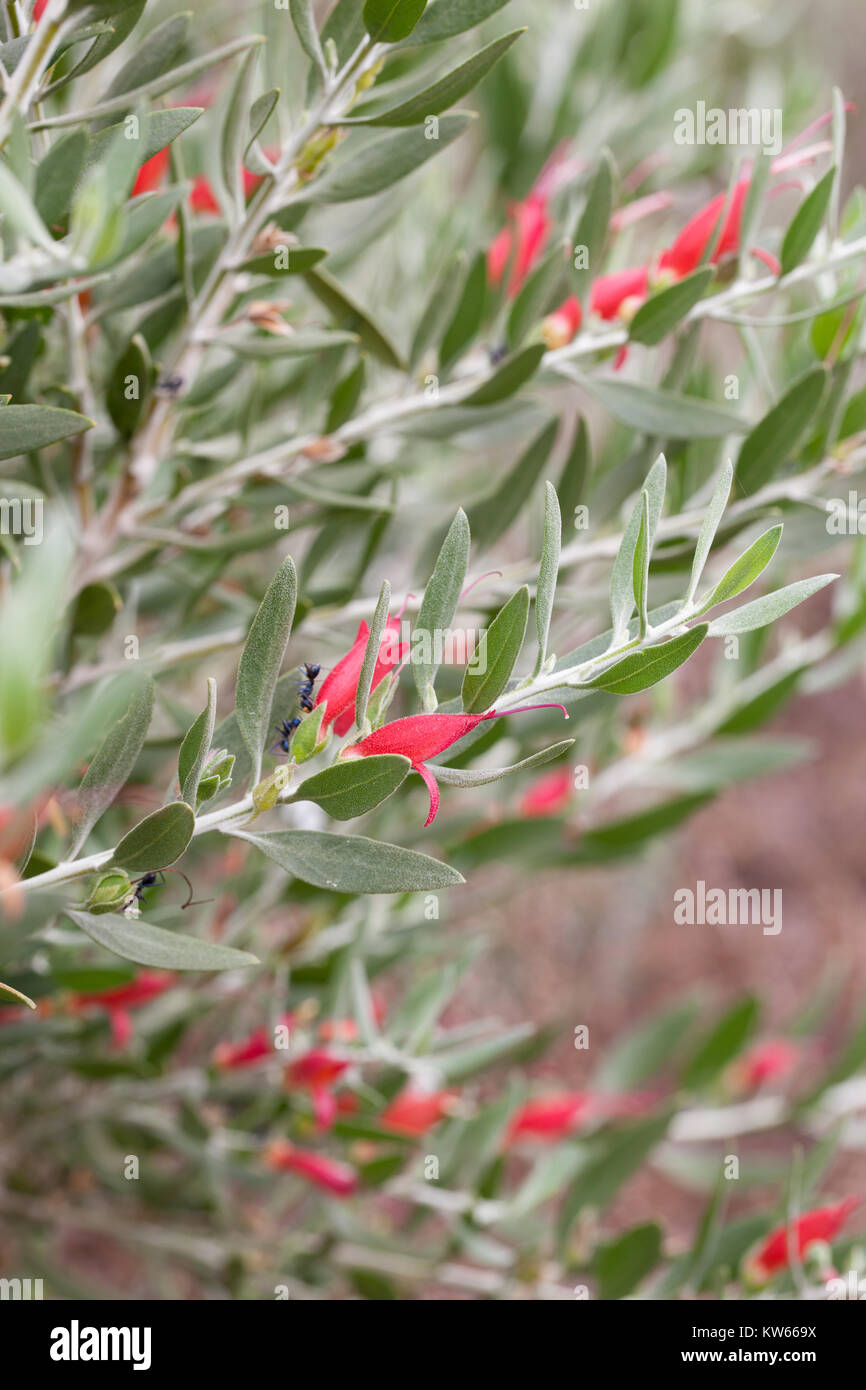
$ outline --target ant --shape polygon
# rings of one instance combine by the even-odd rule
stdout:
[[[157,885],[165,883],[165,875],[163,871],[150,871],[132,882],[133,892],[131,896],[123,905],[123,910],[127,911],[134,903],[144,903],[144,891]],[[177,869],[169,869],[169,872],[176,873],[184,879],[189,891],[187,900],[182,904],[182,910],[195,905],[201,905],[214,899],[194,900],[194,891],[190,881],[184,872]]]
[[[299,685],[299,702],[303,710],[308,713],[314,709],[312,698],[314,686],[322,668],[319,664],[305,663],[300,669],[305,678]]]
[[[306,713],[310,713],[314,709],[313,694],[315,683],[322,669],[320,665],[307,662],[299,668],[304,678],[299,684],[299,691],[298,698],[301,709]],[[280,737],[271,747],[272,752],[276,747],[286,754],[289,754],[289,743],[294,733],[302,722],[300,717],[296,716],[289,720],[284,720],[277,726],[277,731]]]

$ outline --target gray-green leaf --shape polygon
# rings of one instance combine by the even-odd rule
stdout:
[[[196,806],[197,793],[202,771],[212,742],[216,716],[216,681],[212,678],[207,678],[207,702],[204,709],[192,724],[183,741],[179,752],[178,773],[182,799],[192,807]]]
[[[94,941],[112,953],[141,965],[172,970],[223,970],[260,964],[258,959],[249,953],[169,931],[135,919],[128,919],[118,914],[95,915],[67,907],[65,914]]]
[[[124,836],[116,848],[111,863],[124,869],[131,875],[142,874],[163,869],[173,864],[185,851],[193,835],[195,818],[192,808],[184,802],[178,801],[167,804],[146,817]]]
[[[620,695],[633,694],[648,688],[663,679],[688,659],[702,642],[708,631],[708,624],[700,624],[685,633],[644,650],[627,655],[604,672],[585,683],[583,688],[601,689]]]
[[[411,769],[411,760],[401,755],[380,755],[339,761],[306,779],[288,802],[313,801],[336,820],[348,820],[364,814],[389,797],[402,783]]]
[[[84,843],[93,826],[127,781],[142,748],[152,715],[154,696],[153,682],[148,676],[132,697],[126,713],[109,731],[86,771],[76,795],[77,820],[75,838],[73,844],[73,857]]]
[[[237,831],[229,832],[253,844],[286,871],[301,880],[322,888],[344,893],[394,893],[435,890],[457,885],[465,881],[457,871],[442,862],[420,853],[360,836],[344,836],[323,832],[297,830],[258,835]]]
[[[525,636],[529,609],[529,588],[524,585],[504,605],[480,638],[465,673],[461,693],[465,713],[478,713],[493,707],[495,701],[505,688],[520,654]]]
[[[238,724],[251,758],[254,783],[259,780],[263,752],[268,740],[270,712],[275,688],[292,628],[297,592],[297,580],[294,562],[288,556],[280,566],[264,597],[253,621],[239,665],[236,698]]]
[[[469,522],[463,510],[459,509],[440,550],[431,578],[426,587],[415,625],[412,658],[412,666],[415,683],[425,709],[435,709],[435,697],[433,685],[439,666],[437,658],[436,643],[449,628],[456,612],[469,561],[470,537]]]

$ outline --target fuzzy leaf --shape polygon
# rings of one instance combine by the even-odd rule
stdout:
[[[340,761],[305,780],[288,802],[313,801],[335,820],[349,820],[366,813],[390,796],[402,783],[411,769],[410,759],[399,755],[382,755]]]
[[[748,587],[764,570],[771,561],[780,541],[783,527],[780,523],[760,535],[731,566],[706,598],[699,611],[704,612],[716,605],[734,597]]]
[[[805,260],[818,234],[828,209],[836,175],[835,167],[830,167],[800,205],[785,233],[780,254],[781,274],[787,275]]]
[[[216,681],[208,677],[207,684],[207,702],[205,708],[195,720],[184,738],[179,752],[178,773],[182,799],[191,806],[195,807],[200,778],[212,743],[216,711]]]
[[[364,25],[372,41],[378,43],[396,43],[408,37],[420,19],[426,6],[427,0],[365,0],[362,17]]]
[[[77,813],[74,853],[82,846],[93,826],[127,781],[142,748],[152,716],[154,697],[153,681],[147,677],[132,697],[125,715],[110,729],[98,751],[90,762],[76,794],[76,807]]]
[[[824,367],[815,367],[802,374],[789,388],[777,403],[754,428],[743,442],[736,464],[736,482],[741,493],[751,494],[770,480],[781,466],[788,461],[807,431],[818,409],[827,379]]]
[[[172,970],[224,970],[260,964],[258,959],[249,953],[180,934],[117,914],[96,915],[67,907],[66,915],[95,942],[112,953],[141,965]]]
[[[835,574],[830,573],[798,581],[742,606],[712,621],[708,628],[708,635],[715,637],[752,631],[774,621],[839,577]]]
[[[424,127],[395,130],[355,143],[355,136],[349,137],[341,148],[340,157],[321,178],[314,181],[305,196],[312,202],[339,203],[373,196],[406,177],[458,138],[475,118],[466,112],[439,117],[438,139],[427,139]]]
[[[543,765],[558,758],[574,744],[575,740],[569,738],[536,753],[512,765],[493,769],[486,768],[474,769],[457,768],[434,763],[429,764],[438,782],[459,787],[475,787],[494,783],[516,772]]]
[[[502,607],[481,637],[466,669],[461,692],[463,708],[466,713],[479,713],[491,708],[506,686],[522,649],[528,620],[529,604],[529,588],[524,585]]]
[[[170,802],[142,820],[122,838],[115,850],[111,863],[125,869],[130,875],[143,874],[169,867],[184,853],[193,835],[195,818],[192,808],[183,801]]]
[[[424,122],[428,116],[440,114],[468,94],[483,78],[526,29],[519,29],[492,42],[444,77],[398,105],[382,113],[365,116],[362,111],[341,124],[396,127],[407,126]]]
[[[463,883],[463,877],[449,866],[426,855],[397,846],[359,836],[347,836],[315,831],[280,831],[267,834],[251,834],[231,830],[233,835],[254,845],[288,873],[301,880],[321,888],[343,893],[396,893],[437,890]]]
[[[83,433],[93,427],[93,421],[82,415],[72,411],[55,407],[32,404],[10,404],[0,410],[0,459],[6,459],[40,449],[70,436]]]
[[[280,566],[264,597],[251,626],[238,671],[236,698],[238,724],[251,758],[254,784],[259,780],[262,755],[268,741],[270,713],[277,681],[292,628],[297,594],[297,577],[292,557],[287,557]]]
[[[641,305],[631,322],[629,333],[630,340],[649,346],[655,345],[677,327],[703,295],[714,277],[714,268],[705,267],[654,294]]]
[[[702,642],[708,631],[708,624],[700,624],[685,633],[666,641],[626,656],[598,676],[583,684],[583,688],[601,689],[620,695],[633,694],[648,688],[663,679],[688,659]]]
[[[412,658],[412,668],[416,687],[425,709],[435,709],[435,697],[433,685],[439,666],[436,656],[436,638],[448,630],[456,612],[469,561],[470,537],[469,522],[463,510],[459,509],[442,545],[431,577],[426,587],[415,625]],[[425,647],[429,647],[428,660],[424,660]]]

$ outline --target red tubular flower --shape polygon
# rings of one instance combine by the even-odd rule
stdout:
[[[274,1034],[262,1027],[255,1030],[244,1039],[237,1043],[224,1042],[217,1045],[212,1054],[212,1062],[219,1070],[233,1070],[254,1064],[274,1055]],[[292,1014],[286,1013],[280,1017],[277,1024],[291,1029],[294,1020]]]
[[[524,817],[534,817],[554,815],[565,807],[571,799],[573,788],[571,770],[566,766],[543,775],[535,780],[520,801],[520,815]]]
[[[127,984],[103,991],[73,995],[68,1006],[75,1012],[96,1008],[104,1010],[108,1014],[114,1045],[120,1049],[127,1044],[132,1032],[132,1022],[129,1012],[130,1008],[141,1006],[149,1002],[174,984],[176,975],[170,972],[158,972],[141,971]]]
[[[283,1138],[272,1142],[264,1152],[265,1165],[274,1171],[291,1172],[304,1178],[312,1184],[339,1197],[351,1196],[358,1189],[358,1176],[355,1170],[347,1165],[323,1155],[297,1147]]]
[[[508,222],[490,244],[487,254],[488,279],[492,285],[499,286],[509,261],[513,260],[507,293],[510,298],[516,295],[543,250],[551,226],[547,211],[547,198],[538,192],[533,192],[524,201],[510,205],[508,212]]]
[[[754,1090],[766,1083],[779,1078],[789,1072],[800,1054],[800,1047],[790,1039],[781,1038],[757,1044],[728,1068],[727,1080],[731,1088],[737,1092]]]
[[[346,733],[354,721],[355,696],[369,637],[369,626],[362,619],[354,642],[344,657],[340,659],[327,675],[321,686],[313,706],[326,705],[321,727],[323,731],[333,724],[335,733],[340,737]],[[401,663],[409,646],[399,642],[400,628],[399,618],[393,616],[385,625],[371,684],[372,692],[392,670]]]
[[[624,315],[638,306],[638,302],[646,298],[649,290],[649,271],[647,265],[622,270],[598,277],[593,283],[590,296],[590,310],[607,321]]]
[[[430,806],[425,828],[435,819],[439,804],[439,790],[432,771],[425,765],[427,761],[467,735],[480,723],[500,716],[495,709],[483,714],[449,714],[437,713],[407,717],[389,723],[343,751],[342,757],[351,758],[388,754],[395,754],[409,757],[413,769],[422,777],[430,796]],[[547,708],[558,708],[568,718],[567,712],[561,704],[520,707],[502,714],[514,714]]]
[[[658,270],[672,272],[678,279],[696,270],[703,260],[708,245],[714,246],[708,262],[714,265],[737,252],[739,248],[742,215],[750,184],[750,179],[742,179],[735,187],[728,203],[728,193],[718,194],[688,222],[671,245],[660,257]],[[761,248],[756,247],[749,250],[763,261],[774,274],[780,274],[780,266],[775,257]]]
[[[524,1138],[548,1142],[555,1142],[576,1131],[588,1120],[639,1114],[655,1101],[655,1096],[647,1093],[632,1093],[612,1094],[576,1091],[555,1093],[528,1101],[512,1117],[505,1140],[506,1148]]]
[[[861,1197],[851,1197],[843,1201],[806,1212],[789,1225],[781,1225],[770,1232],[756,1252],[744,1262],[743,1270],[748,1282],[754,1285],[764,1284],[780,1271],[788,1267],[790,1250],[795,1250],[801,1261],[813,1245],[821,1243],[832,1243],[840,1233],[849,1216],[861,1203]]]
[[[420,1136],[439,1123],[449,1112],[457,1094],[452,1091],[426,1091],[408,1086],[393,1099],[380,1116],[380,1124],[391,1131],[411,1137]]]
[[[555,310],[544,319],[542,325],[542,337],[548,349],[552,350],[565,346],[570,343],[580,329],[582,321],[582,310],[579,300],[574,296],[570,296]]]

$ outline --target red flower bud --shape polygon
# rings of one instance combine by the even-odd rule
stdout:
[[[627,300],[640,301],[647,297],[649,286],[649,273],[647,265],[622,270],[598,277],[593,283],[590,296],[590,310],[605,320],[612,320],[620,315]]]
[[[570,296],[555,310],[544,319],[542,325],[542,336],[548,350],[554,350],[570,343],[580,328],[582,320],[582,310],[579,300],[574,296]]]
[[[788,1267],[790,1250],[795,1250],[801,1261],[811,1246],[820,1243],[832,1243],[841,1231],[848,1217],[861,1204],[861,1197],[851,1197],[843,1201],[806,1212],[793,1222],[775,1228],[765,1239],[756,1252],[744,1262],[743,1270],[748,1281],[754,1285],[764,1284],[780,1271]]]
[[[337,1196],[344,1197],[352,1195],[358,1188],[358,1176],[355,1170],[345,1164],[321,1154],[296,1147],[287,1140],[279,1139],[272,1142],[264,1152],[264,1161],[267,1167],[275,1171],[295,1173],[316,1186]]]
[[[429,1092],[408,1086],[393,1099],[380,1116],[380,1124],[385,1128],[410,1137],[420,1136],[439,1123],[448,1114],[456,1096],[456,1092],[444,1091]]]

